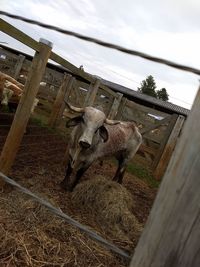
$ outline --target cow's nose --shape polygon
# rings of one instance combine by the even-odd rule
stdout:
[[[90,147],[91,146],[88,142],[84,141],[79,141],[79,143],[82,148],[86,148],[86,149]]]

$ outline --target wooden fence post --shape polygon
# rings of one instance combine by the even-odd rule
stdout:
[[[23,63],[25,59],[25,56],[23,55],[19,55],[17,62],[15,66],[15,70],[13,78],[17,80],[19,76]]]
[[[191,111],[186,121],[179,141],[173,154],[162,182],[152,209],[144,230],[136,248],[131,262],[130,267],[181,267],[185,266],[200,267],[200,254],[199,250],[200,230],[200,208],[199,210],[200,196],[199,192],[200,184],[199,174],[200,172],[200,119],[200,87],[198,92]]]
[[[52,43],[44,39],[40,39],[39,45],[40,47],[39,52],[36,52],[32,62],[31,69],[28,75],[24,90],[16,111],[13,122],[12,124],[5,143],[0,157],[0,171],[7,175],[8,174],[16,156],[19,147],[29,119],[31,113],[31,109],[38,90],[41,79],[45,70],[46,64],[50,55],[52,47]]]
[[[66,92],[64,96],[64,100],[67,102],[70,96],[71,91],[74,83],[76,79],[76,78],[72,76],[69,81],[68,83]],[[62,104],[60,108],[59,114],[57,119],[59,120],[62,116],[65,109],[66,105],[63,101]]]
[[[49,119],[48,124],[51,127],[55,127],[55,124],[57,119],[59,115],[60,109],[63,103],[63,101],[66,91],[67,91],[69,82],[72,76],[70,74],[66,74],[65,72],[63,80],[60,87],[55,100],[54,103],[51,114]]]
[[[94,102],[97,92],[101,82],[100,79],[96,79],[95,83],[94,84],[93,86],[92,82],[89,87],[88,92],[85,99],[84,106],[92,106]]]
[[[174,114],[170,116],[169,124],[168,125],[164,136],[161,143],[157,154],[152,165],[152,169],[155,170],[159,162],[164,150],[171,133],[173,129],[178,118],[178,114]],[[163,120],[165,120],[164,118]],[[162,120],[161,121],[162,123]]]
[[[122,117],[123,112],[127,101],[127,98],[123,97],[122,97],[118,110],[116,117],[116,118],[120,120]]]
[[[117,98],[116,96],[114,100],[108,116],[109,119],[114,119],[116,116],[118,112],[118,109],[120,105],[123,95],[124,94],[118,93],[117,94]]]
[[[183,126],[184,120],[184,116],[179,115],[178,117],[173,117],[176,118],[175,123],[172,123],[173,127],[171,130],[164,147],[162,151],[162,153],[159,158],[159,161],[154,171],[154,177],[158,180],[160,180],[163,176],[164,174],[170,159],[177,142],[177,140]]]

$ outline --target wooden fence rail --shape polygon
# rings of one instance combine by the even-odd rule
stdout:
[[[138,159],[143,158],[142,162],[155,170],[155,175],[160,178],[164,172],[157,170],[165,169],[168,163],[171,154],[169,152],[167,157],[162,154],[166,152],[165,146],[174,126],[173,119],[176,115],[172,115],[141,105],[129,100],[121,94],[115,92],[108,87],[102,84],[100,79],[81,70],[66,60],[51,51],[50,56],[51,59],[65,67],[67,75],[72,75],[69,83],[64,85],[62,83],[64,76],[64,70],[57,70],[52,68],[48,65],[42,79],[47,83],[46,87],[39,88],[38,98],[40,99],[40,106],[37,110],[44,108],[48,113],[51,112],[49,120],[49,126],[54,127],[59,125],[65,108],[64,99],[75,105],[81,106],[92,105],[97,106],[101,105],[105,113],[109,118],[133,121],[139,126],[144,140],[138,154]],[[26,76],[30,71],[31,61],[23,56],[17,56],[7,51],[5,51],[8,60],[2,60],[2,67],[6,70],[6,64],[8,64],[8,72],[12,73],[12,76],[17,78],[21,81],[22,79],[26,80]],[[38,42],[33,39],[5,21],[1,20],[1,30],[37,51],[39,48]],[[178,134],[170,136],[174,147],[178,138]],[[165,159],[165,163],[163,165],[163,159]],[[158,120],[157,117],[163,118]],[[76,80],[73,76],[76,75]],[[48,107],[46,106],[48,102]]]

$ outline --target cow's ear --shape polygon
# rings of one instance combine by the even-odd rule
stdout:
[[[99,129],[99,133],[102,138],[103,138],[103,139],[105,143],[108,139],[108,132],[105,126],[101,126]]]
[[[83,121],[83,117],[82,116],[78,116],[76,117],[75,117],[71,119],[69,119],[66,123],[66,127],[68,128],[69,127],[73,127],[79,124]]]

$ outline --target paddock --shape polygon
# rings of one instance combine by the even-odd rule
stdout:
[[[199,119],[199,105],[200,97],[198,93],[191,112],[171,104],[163,104],[148,97],[134,94],[127,89],[93,76],[76,67],[58,55],[52,52],[52,43],[42,39],[37,42],[1,19],[1,30],[37,51],[32,59],[13,50],[2,47],[0,51],[1,55],[0,70],[20,81],[26,81],[23,96],[19,103],[6,138],[2,138],[2,149],[0,159],[0,171],[6,175],[14,173],[15,178],[19,172],[19,182],[28,160],[29,153],[25,154],[25,162],[20,166],[23,170],[21,173],[19,166],[14,170],[18,155],[19,148],[23,150],[24,132],[29,126],[31,109],[35,96],[39,98],[40,104],[36,110],[36,114],[42,112],[47,119],[48,131],[52,129],[66,134],[63,126],[67,117],[73,116],[65,109],[64,100],[78,106],[101,105],[109,118],[135,121],[144,137],[144,141],[135,160],[141,164],[146,166],[153,172],[155,179],[163,179],[151,212],[150,211],[156,192],[147,187],[143,197],[147,197],[148,208],[141,223],[144,228],[141,237],[127,243],[123,240],[111,240],[119,246],[131,253],[135,247],[135,252],[129,266],[199,266],[200,259],[198,254],[199,224],[199,214],[198,210],[199,196],[197,189],[199,185]],[[56,200],[55,191],[59,190],[53,179],[47,180],[56,174],[60,175],[56,167],[46,180],[40,177],[52,167],[42,167],[42,146],[39,147],[32,159],[33,169],[37,170],[36,162],[34,157],[39,154],[38,172],[34,177],[38,182],[29,181],[33,188],[43,182],[43,188],[54,205],[62,205],[61,199]],[[50,249],[43,259],[35,259],[37,252],[30,254],[23,236],[15,242],[18,246],[20,242],[21,247],[11,247],[10,261],[16,254],[17,250],[25,249],[24,266],[41,266],[38,264],[49,264],[48,259],[53,260],[49,258],[51,249],[56,249],[59,255],[60,249],[60,244],[53,248],[50,245]],[[83,251],[87,248],[90,252],[95,253],[91,248],[95,248],[99,253],[95,264],[105,264],[102,266],[127,266],[127,262],[108,253],[106,258],[109,262],[102,262],[106,252],[101,252],[96,245],[87,243],[82,238],[78,238],[79,243],[84,243]],[[136,196],[142,194],[142,182],[131,176],[126,178],[125,186],[129,191],[134,185],[137,190],[132,195]],[[43,245],[46,254],[48,250],[44,245],[44,240],[48,241],[43,233],[38,228],[38,242]],[[73,264],[77,264],[81,257],[76,248],[71,251]],[[32,203],[27,203],[25,210],[29,209],[38,210]],[[23,183],[28,186],[28,175],[32,173],[28,167],[26,177]],[[49,58],[63,66],[59,67],[47,62]],[[110,171],[113,162],[106,164],[104,171]],[[15,240],[3,228],[10,243]],[[41,81],[47,84],[46,88],[40,90],[39,85]],[[54,183],[55,189],[48,187],[48,181]],[[4,192],[2,203],[9,193]],[[98,174],[98,167],[95,174],[95,167],[91,176]],[[48,232],[52,234],[57,230],[53,228]],[[65,199],[66,195],[62,193],[58,196]],[[1,186],[4,187],[5,183],[1,178]],[[56,75],[60,75],[55,85]],[[59,260],[63,259],[63,254],[60,254]],[[10,209],[7,216],[14,212]],[[194,137],[188,139],[192,132]],[[148,198],[146,192],[151,192]],[[59,156],[52,159],[59,160]],[[103,174],[109,178],[108,173]],[[139,216],[134,214],[139,221]],[[74,243],[71,239],[67,241]],[[66,211],[70,213],[70,208]]]

